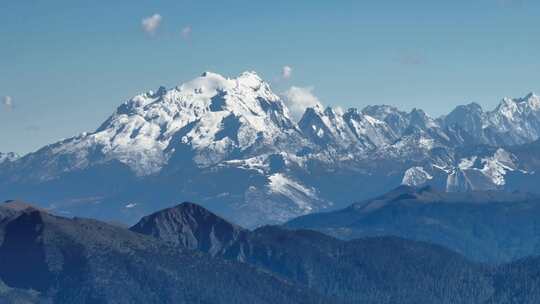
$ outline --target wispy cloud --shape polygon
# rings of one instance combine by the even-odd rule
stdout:
[[[419,53],[411,52],[403,52],[397,56],[397,60],[396,60],[399,64],[411,66],[417,66],[427,64],[427,60],[425,56]]]
[[[184,26],[186,27],[182,28],[181,33],[182,38],[186,40],[190,38],[192,33],[192,27],[190,26]]]
[[[525,0],[497,0],[497,1],[500,6],[508,8],[509,7],[521,7],[525,4]]]
[[[10,96],[4,96],[2,100],[2,104],[5,109],[9,111],[13,109],[14,105],[13,98]]]
[[[29,132],[36,132],[40,131],[41,128],[39,126],[35,125],[29,125],[25,127],[25,130]]]
[[[284,100],[294,120],[300,120],[305,111],[309,107],[322,106],[319,100],[313,93],[313,87],[299,87],[293,86],[284,93]]]
[[[162,17],[161,15],[157,13],[147,18],[143,18],[141,23],[143,30],[147,33],[152,35],[156,32],[160,25],[162,21]]]
[[[283,79],[290,79],[292,75],[293,69],[289,66],[287,65],[282,67],[282,72],[281,74]]]

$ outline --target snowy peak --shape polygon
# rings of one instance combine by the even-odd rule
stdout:
[[[448,134],[444,131],[439,122],[428,115],[420,109],[414,109],[409,113],[402,112],[391,106],[369,106],[360,111],[356,109],[350,109],[345,112],[329,108],[324,110],[320,107],[315,107],[307,110],[299,125],[304,134],[314,142],[325,147],[334,147],[339,150],[345,149],[349,153],[364,155],[368,152],[379,150],[379,155],[386,156],[403,156],[409,153],[427,153],[432,147],[452,145],[454,134]],[[458,144],[462,142],[458,140]]]
[[[533,92],[528,93],[525,97],[515,99],[505,98],[511,100],[519,105],[523,105],[531,107],[536,107],[538,104],[540,100],[540,97]]]
[[[374,149],[386,146],[397,139],[397,135],[387,123],[371,116],[362,113],[355,109],[350,109],[343,115],[344,119],[354,135],[355,135],[356,139],[361,142],[363,147]]]
[[[200,76],[173,89],[160,88],[155,92],[151,91],[134,97],[118,107],[115,113],[93,133],[80,140],[75,140],[72,144],[83,150],[91,146],[98,146],[105,160],[116,159],[132,168],[141,176],[157,172],[165,165],[178,146],[187,146],[195,152],[194,162],[203,166],[214,164],[229,157],[229,155],[268,148],[272,150],[288,148],[285,138],[289,138],[293,145],[300,140],[295,124],[291,121],[287,109],[279,97],[271,91],[270,86],[254,72],[244,72],[237,78],[226,78],[216,73],[206,72]]]
[[[343,149],[353,145],[353,137],[344,120],[342,111],[328,107],[324,109],[318,105],[307,109],[298,124],[301,131],[309,140],[324,148]]]
[[[528,105],[530,107],[533,109],[540,109],[540,96],[536,95],[534,92],[530,92],[525,98],[525,101]]]
[[[452,130],[460,129],[467,133],[478,143],[486,143],[484,132],[484,126],[485,114],[481,106],[476,103],[469,103],[471,104],[458,106],[448,115],[440,119],[440,120],[445,127]]]
[[[449,114],[439,119],[445,127],[451,129],[459,128],[468,134],[473,143],[487,144],[493,146],[522,144],[536,140],[540,137],[540,98],[532,92],[523,98],[504,98],[494,110],[485,112],[482,109],[479,105],[474,103],[463,106],[459,106]]]
[[[458,160],[458,164],[448,176],[447,181],[447,191],[460,192],[475,190],[497,190],[504,186],[506,182],[505,175],[509,172],[518,170],[515,156],[502,148],[498,148],[493,153],[485,155],[476,155],[464,158]]]
[[[43,157],[48,168],[44,168],[45,178],[52,177],[56,174],[114,160],[126,165],[140,176],[159,173],[172,158],[189,157],[197,167],[206,167],[234,159],[244,159],[280,152],[295,154],[308,146],[310,150],[326,153],[325,149],[343,152],[336,159],[366,157],[373,152],[382,157],[403,157],[411,153],[427,154],[433,147],[447,147],[460,145],[467,141],[495,145],[522,143],[540,138],[540,116],[538,95],[530,94],[520,99],[505,99],[496,110],[486,113],[476,104],[459,107],[447,116],[437,121],[418,108],[407,113],[386,105],[366,107],[360,111],[356,109],[343,110],[319,105],[307,109],[298,124],[291,120],[289,111],[279,96],[273,93],[269,85],[256,72],[245,72],[234,78],[228,78],[214,72],[204,72],[201,76],[171,89],[163,87],[136,96],[125,102],[93,133],[81,135],[45,148]]]
[[[483,108],[478,104],[474,102],[464,105],[459,105],[447,115],[442,117],[441,119],[446,121],[451,120],[452,123],[458,123],[460,119],[468,116],[471,117],[476,117],[479,119],[481,119],[484,113]]]
[[[402,181],[403,186],[404,185],[417,187],[423,185],[430,180],[434,178],[422,167],[416,166],[418,167],[412,167],[405,171]]]
[[[72,171],[115,162],[125,165],[140,177],[174,171],[187,165],[199,169],[246,163],[256,159],[260,164],[271,155],[279,154],[292,161],[283,167],[293,166],[297,169],[305,167],[307,159],[324,162],[328,166],[339,166],[342,160],[360,163],[374,159],[405,163],[407,159],[416,159],[417,163],[404,165],[400,174],[410,169],[403,181],[407,184],[421,184],[434,174],[422,160],[431,161],[434,153],[442,153],[444,160],[436,163],[444,167],[451,166],[453,149],[470,144],[482,144],[498,146],[530,142],[540,137],[540,101],[538,95],[530,94],[523,98],[503,100],[497,109],[486,112],[476,103],[458,107],[447,116],[435,120],[419,108],[407,113],[389,105],[376,105],[344,111],[340,108],[317,105],[307,109],[298,124],[291,120],[288,109],[282,99],[271,90],[270,85],[254,72],[245,72],[232,79],[213,72],[205,72],[201,76],[170,89],[163,87],[135,96],[119,106],[116,110],[95,132],[83,134],[51,145],[23,158],[21,162],[25,168],[37,167],[39,172],[23,177],[48,180]],[[0,156],[0,162],[8,157]]]
[[[404,115],[405,113],[401,111],[400,111],[395,107],[388,105],[369,105],[362,109],[362,113],[369,115],[373,117],[382,121],[385,121],[388,116],[399,114],[397,115]]]
[[[320,107],[308,108],[299,123],[299,127],[306,136],[312,141],[324,147],[332,147],[338,150],[343,149],[347,149],[358,152],[363,152],[381,147],[388,144],[395,139],[395,135],[391,129],[386,123],[352,108],[345,112],[339,108],[334,108],[328,107],[324,110]]]
[[[451,191],[498,189],[509,189],[516,180],[534,178],[535,167],[523,165],[523,152],[518,153],[507,145],[531,142],[540,138],[540,122],[539,97],[533,94],[517,99],[505,99],[494,111],[485,111],[476,103],[460,106],[446,116],[434,119],[418,108],[408,112],[386,105],[344,110],[338,107],[324,107],[319,104],[307,109],[298,124],[291,120],[286,105],[255,72],[246,72],[233,79],[211,72],[205,72],[200,76],[173,88],[162,87],[133,97],[124,103],[94,132],[86,133],[52,144],[12,162],[16,157],[3,155],[0,170],[0,193],[24,191],[35,185],[52,185],[56,188],[48,194],[48,203],[73,212],[72,202],[89,199],[88,208],[107,208],[110,212],[132,220],[138,210],[157,210],[152,206],[164,207],[171,202],[191,197],[248,227],[271,223],[280,223],[295,216],[323,210],[352,198],[350,189],[358,189],[368,193],[401,183],[405,185],[435,185]],[[90,186],[88,193],[77,190],[57,194],[74,183],[84,184],[88,178],[101,181]],[[125,177],[127,185],[118,195],[110,186],[118,176]],[[157,198],[148,198],[144,191],[156,192]],[[346,188],[334,188],[333,183],[353,186]],[[185,205],[180,213],[195,209]]]
[[[327,125],[328,121],[324,112],[320,107],[308,107],[304,113],[298,124],[304,135],[308,137],[313,141],[321,145],[327,144],[331,141],[332,133]]]
[[[533,141],[540,137],[540,98],[533,93],[531,93],[524,97],[515,99],[509,98],[504,98],[495,110],[487,113],[484,124],[491,133],[495,133],[495,143],[509,145],[521,144]]]
[[[12,162],[16,160],[21,157],[19,155],[13,152],[8,152],[6,153],[0,152],[0,164],[10,162]]]
[[[540,97],[535,94],[531,92],[522,98],[511,98],[507,97],[503,99],[497,107],[494,112],[505,116],[511,119],[520,118],[516,116],[518,116],[521,114],[527,114],[533,112],[540,111]]]
[[[262,88],[266,89],[267,83],[265,83],[262,79],[257,73],[253,71],[248,71],[250,72],[243,72],[237,79],[237,83],[244,86],[249,87],[255,90],[258,90]]]
[[[414,108],[410,113],[409,115],[410,123],[409,121],[410,126],[419,128],[424,130],[430,128],[437,127],[437,125],[434,120],[434,119],[427,115],[423,110]]]

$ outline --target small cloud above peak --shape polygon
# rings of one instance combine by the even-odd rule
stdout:
[[[292,75],[293,70],[291,66],[286,65],[282,67],[282,71],[281,75],[283,79],[290,79]]]
[[[192,27],[188,25],[183,28],[182,27],[181,34],[182,38],[186,40],[190,38],[192,33]]]
[[[417,66],[424,65],[427,63],[427,59],[422,54],[413,52],[404,52],[400,54],[399,54],[397,58],[397,62],[402,65],[411,66]]]
[[[293,118],[297,121],[302,117],[307,108],[314,107],[322,107],[321,103],[317,97],[312,93],[314,87],[299,87],[293,86],[284,93],[284,101],[288,108]]]
[[[498,0],[499,7],[500,6],[506,8],[517,7],[521,7],[525,4],[525,0]]]
[[[2,100],[2,104],[5,109],[9,111],[13,109],[14,106],[13,99],[11,96],[4,96]]]
[[[141,24],[144,31],[149,34],[155,34],[155,33],[159,27],[162,21],[162,17],[161,15],[157,13],[149,17],[145,18],[142,19]]]

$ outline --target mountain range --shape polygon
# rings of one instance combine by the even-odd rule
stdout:
[[[540,297],[537,287],[540,259],[532,257],[501,265],[479,264],[441,246],[394,237],[375,237],[344,241],[310,230],[293,230],[278,226],[267,226],[251,230],[240,227],[195,204],[185,203],[147,215],[129,229],[90,219],[58,217],[18,201],[0,205],[0,302],[13,303],[170,303],[362,303],[380,304],[387,303],[536,303]]]
[[[342,208],[354,202],[379,195],[402,184],[413,186],[428,185],[449,192],[495,190],[540,192],[536,187],[540,162],[540,98],[532,93],[522,98],[506,98],[493,110],[485,111],[476,103],[460,106],[447,115],[434,119],[418,108],[405,112],[386,105],[374,105],[359,109],[342,110],[318,104],[307,109],[298,122],[292,119],[283,97],[273,93],[269,85],[253,72],[246,72],[235,78],[227,78],[207,71],[197,78],[171,89],[163,88],[138,95],[122,104],[94,131],[56,142],[21,157],[11,154],[0,154],[0,199],[21,199],[38,202],[42,207],[60,214],[84,216],[133,224],[142,216],[185,200],[196,201],[220,215],[246,227],[283,223],[297,216]]]
[[[461,256],[442,247],[393,237],[368,238],[351,241],[342,241],[314,231],[306,230],[292,230],[277,226],[264,226],[251,231],[240,227],[227,221],[199,206],[191,203],[184,203],[177,206],[160,211],[145,217],[130,229],[136,232],[152,236],[174,246],[202,251],[215,257],[245,263],[270,272],[281,278],[310,289],[336,302],[353,303],[415,303],[419,302],[440,303],[461,303],[469,301],[480,303],[489,298],[490,282],[483,266],[473,264]],[[184,236],[190,236],[191,241],[185,243]],[[448,282],[445,286],[439,285],[443,282]]]
[[[241,263],[212,258],[205,253],[170,246],[154,238],[130,231],[125,228],[89,219],[59,217],[15,202],[0,207],[0,297],[0,303],[277,303],[329,303],[328,299],[301,286],[294,285],[269,273]]]
[[[429,186],[418,188],[406,186],[401,186],[385,194],[371,199],[363,200],[341,210],[307,215],[294,219],[286,224],[287,227],[297,229],[312,229],[346,240],[365,237],[394,236],[437,244],[453,250],[474,261],[495,264],[514,261],[523,258],[540,255],[540,195],[519,192],[511,193],[496,191],[444,192]]]

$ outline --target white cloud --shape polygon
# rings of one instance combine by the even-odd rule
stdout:
[[[282,68],[282,78],[287,79],[289,79],[292,75],[293,68],[287,65]]]
[[[12,110],[14,105],[13,102],[13,98],[10,96],[4,96],[3,100],[2,101],[2,105],[8,110]]]
[[[191,35],[192,31],[192,30],[191,26],[188,26],[184,27],[181,31],[181,36],[185,39],[189,39]]]
[[[158,14],[155,14],[151,16],[146,18],[143,18],[141,23],[142,27],[145,32],[150,34],[154,34],[160,25],[162,20],[162,16]]]
[[[312,93],[314,87],[306,87],[306,88],[291,86],[284,94],[284,100],[292,116],[296,121],[300,120],[305,111],[309,107],[322,106],[318,98]]]

